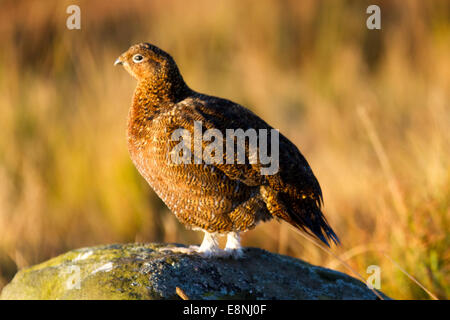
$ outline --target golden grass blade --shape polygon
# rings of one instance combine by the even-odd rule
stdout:
[[[176,291],[177,295],[181,297],[181,299],[186,300],[190,300],[190,299],[182,289],[178,287],[176,287]]]
[[[439,300],[436,295],[435,295],[432,293],[424,286],[417,280],[405,270],[396,262],[392,259],[385,253],[381,251],[384,256],[389,260],[403,273],[410,279],[426,292],[431,298],[435,300]]]
[[[400,191],[397,181],[394,174],[388,157],[377,133],[374,126],[367,113],[366,108],[362,106],[358,106],[358,114],[367,133],[376,155],[379,161],[388,184],[388,187],[392,196],[394,204],[398,212],[400,217],[404,217],[407,211],[405,203]]]
[[[430,291],[416,279],[405,270],[396,262],[385,253],[383,249],[378,249],[371,246],[360,245],[362,246],[357,246],[347,251],[341,255],[339,259],[333,260],[328,264],[328,268],[333,268],[337,265],[336,261],[341,262],[349,259],[357,255],[370,251],[380,252],[403,273],[410,279],[426,292],[431,298],[435,300],[439,300],[436,295],[435,295]],[[376,246],[379,247],[381,246]]]
[[[362,277],[363,276],[359,273],[339,257],[324,246],[319,243],[314,239],[305,234],[299,230],[292,226],[290,226],[292,230],[296,231],[295,232],[314,244],[315,245],[323,250],[333,257],[341,262],[344,267],[345,267],[364,283],[367,281]],[[368,288],[381,300],[386,300],[374,289]]]

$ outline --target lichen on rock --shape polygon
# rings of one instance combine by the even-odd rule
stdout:
[[[294,258],[272,253],[256,248],[245,248],[245,258],[240,260],[224,259],[206,259],[196,254],[185,254],[164,250],[178,245],[156,244],[114,244],[73,250],[41,264],[19,271],[11,282],[2,291],[0,299],[180,299],[176,292],[176,287],[181,288],[190,299],[377,299],[376,295],[362,282],[342,273],[309,264]]]

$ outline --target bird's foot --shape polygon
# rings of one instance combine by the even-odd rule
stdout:
[[[244,253],[240,243],[240,236],[239,232],[231,232],[227,234],[227,242],[224,250],[227,258],[231,258],[236,260],[240,259],[244,257]]]
[[[199,247],[197,246],[191,246],[187,247],[174,247],[161,249],[161,251],[167,251],[175,253],[190,254],[197,253]]]
[[[232,232],[227,235],[227,242],[224,250],[220,249],[217,237],[217,234],[205,232],[205,236],[203,241],[200,246],[179,247],[168,248],[162,249],[164,250],[173,252],[177,253],[190,254],[197,254],[205,258],[220,258],[225,259],[229,258],[237,260],[244,257],[244,253],[242,248],[240,244],[240,237],[238,232]]]
[[[213,258],[222,258],[226,257],[226,255],[225,251],[221,249],[216,247],[214,248],[204,248],[200,247],[199,249],[198,247],[197,253],[204,258],[212,259]]]
[[[200,247],[197,251],[198,254],[205,258],[214,259],[212,258],[227,259],[231,259],[229,258],[236,260],[242,259],[244,257],[244,253],[242,249],[242,248],[237,249],[231,248],[226,248],[223,250],[218,248],[214,248],[213,250],[209,249],[203,250]]]
[[[165,248],[161,250],[163,251],[167,251],[175,253],[188,254],[197,254],[205,258],[227,257],[226,256],[225,251],[220,249],[216,247],[213,248],[203,247],[195,245],[192,245],[188,247],[179,247]]]
[[[197,254],[204,258],[212,259],[215,258],[230,259],[238,260],[243,258],[244,254],[242,248],[237,249],[227,248],[223,250],[218,248],[214,248],[213,250],[209,249],[202,249],[200,246],[192,245],[188,247],[179,247],[165,248],[160,251],[166,251],[174,253],[189,254],[187,255],[193,254]]]
[[[244,258],[244,253],[242,248],[226,248],[222,251],[224,251],[224,258],[231,258],[235,260],[238,260]]]

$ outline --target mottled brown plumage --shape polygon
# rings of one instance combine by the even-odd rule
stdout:
[[[128,147],[133,162],[141,174],[181,222],[189,227],[204,230],[207,234],[200,250],[212,256],[219,252],[215,237],[217,233],[229,234],[226,250],[237,257],[241,255],[238,232],[252,229],[259,222],[279,218],[317,237],[328,245],[328,238],[338,243],[338,238],[328,224],[321,211],[322,193],[318,182],[308,164],[295,145],[281,134],[279,136],[279,171],[273,175],[261,175],[260,164],[190,164],[176,164],[171,161],[168,155],[178,142],[171,139],[174,130],[184,128],[193,134],[195,121],[201,121],[204,130],[214,128],[220,130],[225,137],[225,129],[273,129],[268,124],[246,108],[227,100],[198,93],[190,89],[185,83],[172,57],[158,48],[147,43],[141,43],[133,46],[119,57],[115,64],[122,64],[129,73],[138,81],[128,119]],[[203,148],[208,144],[202,143]]]

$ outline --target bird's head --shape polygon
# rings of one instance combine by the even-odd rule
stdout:
[[[179,100],[188,94],[190,90],[185,83],[174,60],[169,54],[155,46],[148,43],[139,43],[131,47],[116,59],[114,65],[122,65],[134,78],[138,80],[138,88],[144,88],[146,94],[158,97],[163,100]]]
[[[133,77],[139,81],[143,80],[152,81],[156,81],[162,78],[168,79],[179,74],[176,64],[170,55],[157,47],[148,43],[140,43],[130,47],[130,48],[118,57],[114,64],[115,65],[122,65]]]

